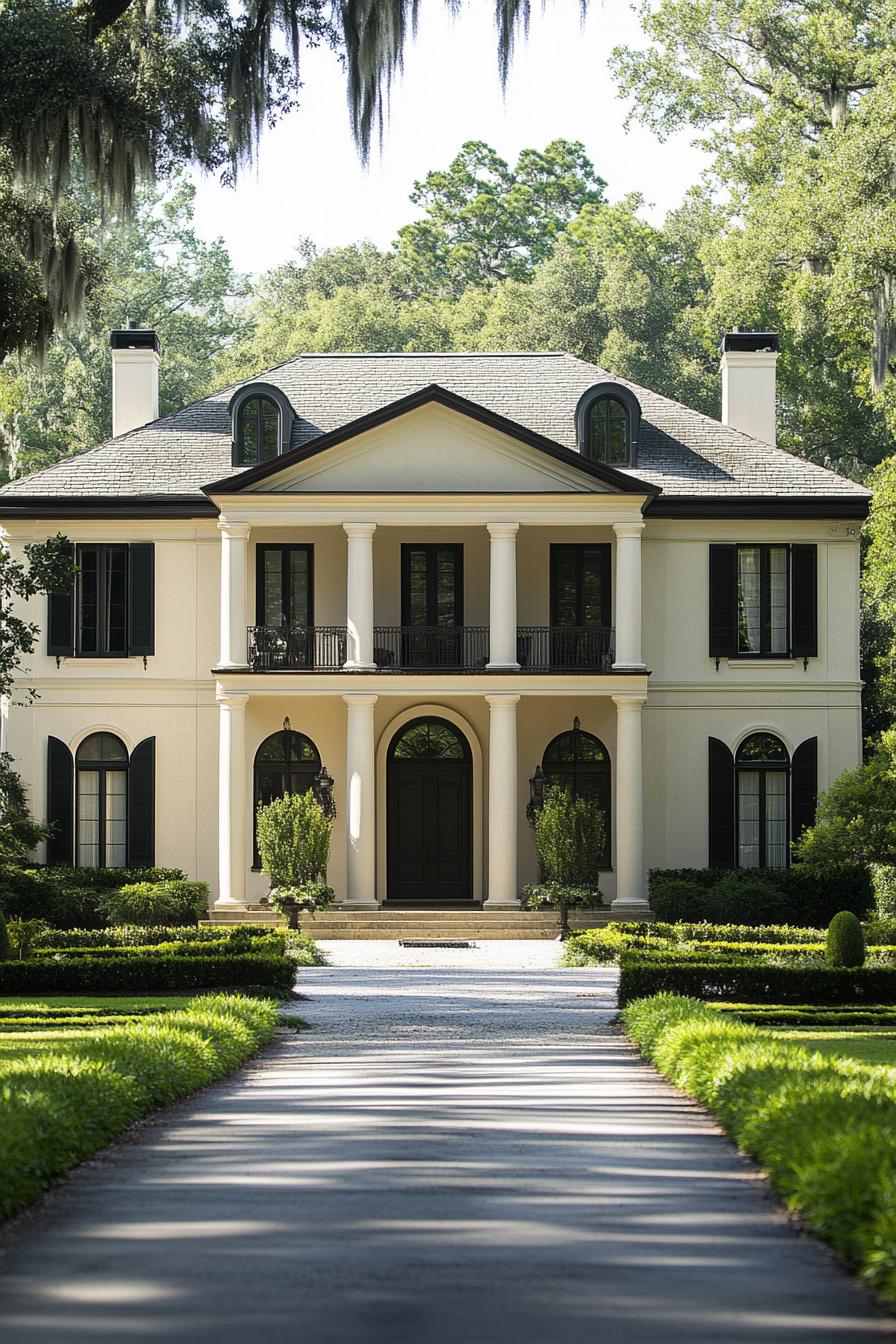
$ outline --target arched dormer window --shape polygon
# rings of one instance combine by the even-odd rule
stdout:
[[[249,467],[272,460],[289,448],[294,415],[290,402],[281,390],[269,384],[257,382],[245,385],[237,390],[231,399],[229,407],[232,423],[232,465]]]
[[[612,467],[630,467],[636,464],[641,411],[639,401],[629,389],[618,383],[608,382],[592,386],[580,399],[576,413],[577,441],[579,452],[593,462]]]

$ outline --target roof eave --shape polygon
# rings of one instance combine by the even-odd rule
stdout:
[[[644,510],[648,518],[666,518],[699,519],[703,518],[778,519],[814,519],[829,518],[866,519],[870,510],[871,494],[820,496],[694,496],[665,494],[660,498],[650,501]]]

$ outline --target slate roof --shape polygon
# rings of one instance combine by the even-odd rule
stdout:
[[[256,377],[283,390],[296,414],[290,447],[295,448],[434,383],[576,452],[574,413],[579,397],[594,383],[614,379],[612,374],[564,353],[544,354],[447,354],[299,355]],[[630,474],[662,490],[661,502],[769,499],[788,497],[834,499],[861,506],[870,496],[864,488],[825,469],[752,438],[650,390],[618,379],[636,395],[643,409],[638,459]],[[0,488],[0,510],[18,497],[117,497],[150,501],[203,500],[202,487],[241,471],[231,465],[231,429],[228,408],[233,386],[90,450]]]

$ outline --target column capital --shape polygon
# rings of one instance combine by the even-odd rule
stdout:
[[[355,538],[372,537],[378,525],[374,522],[362,521],[343,522],[343,529],[349,538]]]
[[[249,523],[239,521],[233,522],[219,518],[217,526],[221,534],[230,538],[247,540],[251,531],[251,527]]]
[[[500,709],[515,709],[521,698],[520,694],[502,693],[496,693],[494,694],[488,694],[484,697],[493,710]]]
[[[519,530],[520,523],[516,522],[488,522],[486,525],[488,533],[492,537],[515,537]]]
[[[249,693],[232,692],[222,688],[218,688],[216,692],[216,699],[219,706],[227,708],[238,709],[244,709],[250,698]]]
[[[617,712],[628,711],[640,711],[648,698],[645,694],[624,694],[612,696],[613,701],[617,708]]]
[[[379,698],[377,694],[367,693],[348,693],[343,695],[343,700],[350,708],[356,706],[374,706],[377,702]]]
[[[623,521],[621,522],[614,522],[612,526],[617,538],[623,538],[638,539],[646,524],[642,521]]]

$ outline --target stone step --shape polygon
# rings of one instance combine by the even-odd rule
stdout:
[[[471,941],[521,939],[553,939],[559,936],[559,917],[556,911],[494,910],[483,909],[465,910],[342,910],[338,908],[301,918],[301,927],[304,932],[322,941],[350,939],[396,941],[403,938],[444,940],[461,939]],[[267,906],[213,911],[206,924],[231,927],[246,923],[266,924],[273,928],[285,928],[285,921]],[[614,916],[609,908],[570,913],[570,925],[573,930],[600,926],[612,921]],[[640,918],[650,918],[650,911],[637,912]]]

